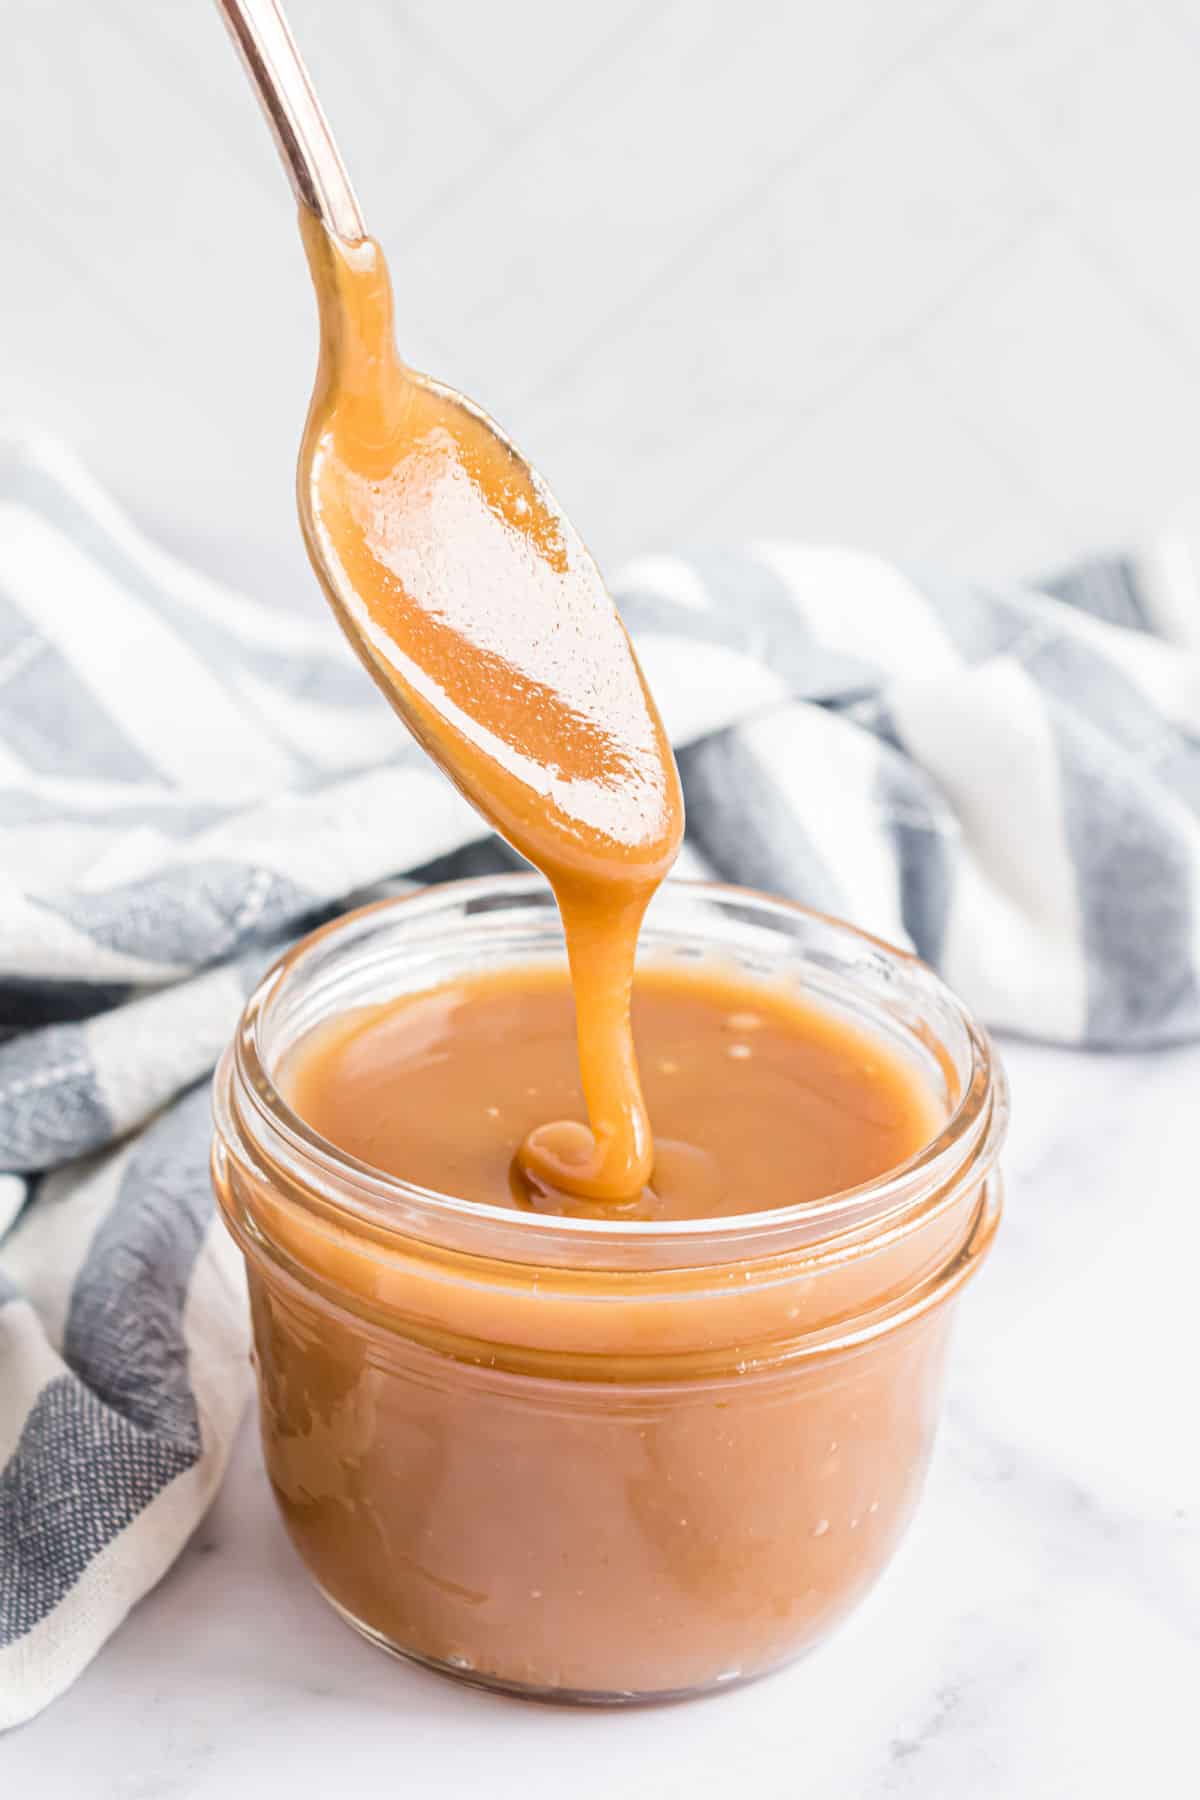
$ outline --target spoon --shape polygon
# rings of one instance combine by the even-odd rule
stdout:
[[[550,879],[562,916],[575,995],[581,1078],[591,1128],[554,1123],[529,1134],[517,1157],[536,1201],[539,1183],[588,1201],[619,1202],[635,1197],[649,1181],[654,1153],[632,1045],[630,1001],[637,934],[646,905],[677,853],[683,826],[681,791],[670,745],[627,636],[591,556],[539,477],[484,411],[452,389],[405,367],[394,346],[391,286],[382,252],[370,237],[323,114],[277,0],[217,0],[267,114],[300,206],[300,223],[321,316],[321,360],[300,458],[297,497],[308,553],[331,605],[361,660],[419,741],[487,820]]]

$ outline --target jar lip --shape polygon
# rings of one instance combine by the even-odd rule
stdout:
[[[248,998],[237,1032],[215,1077],[214,1104],[218,1132],[230,1137],[232,1088],[236,1082],[239,1119],[247,1102],[269,1155],[304,1184],[316,1170],[338,1183],[337,1209],[375,1229],[420,1236],[409,1209],[397,1213],[396,1201],[467,1233],[490,1230],[526,1247],[510,1259],[532,1263],[573,1261],[572,1251],[635,1246],[641,1254],[661,1246],[689,1265],[741,1260],[736,1245],[749,1238],[756,1258],[772,1254],[803,1224],[807,1243],[826,1242],[841,1230],[893,1221],[911,1205],[943,1187],[967,1166],[980,1175],[994,1162],[1007,1121],[1007,1086],[988,1034],[940,978],[913,954],[842,920],[787,899],[720,882],[668,879],[666,891],[750,908],[758,918],[801,917],[873,952],[920,983],[954,1016],[970,1051],[957,1102],[940,1131],[928,1144],[886,1174],[816,1201],[726,1217],[659,1221],[620,1220],[527,1212],[439,1192],[379,1170],[337,1147],[310,1126],[277,1088],[260,1052],[259,1032],[267,1005],[329,938],[362,929],[364,921],[383,912],[434,913],[448,904],[498,896],[514,902],[551,893],[539,873],[516,872],[460,879],[385,898],[340,916],[302,938],[272,964]],[[489,1244],[488,1256],[510,1257]]]

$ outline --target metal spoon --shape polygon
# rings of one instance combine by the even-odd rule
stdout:
[[[390,282],[382,253],[370,238],[319,103],[276,0],[217,0],[261,100],[300,204],[302,230],[321,313],[323,352],[299,466],[298,500],[309,556],[353,648],[421,743],[491,824],[549,878],[562,913],[576,997],[581,1073],[592,1133],[548,1127],[531,1135],[520,1153],[525,1173],[589,1201],[623,1200],[638,1193],[651,1176],[652,1146],[634,1055],[629,1012],[637,929],[649,898],[674,859],[683,830],[682,798],[670,745],[630,644],[594,562],[545,485],[490,418],[461,394],[404,366],[394,346]]]
[[[319,101],[280,6],[273,0],[216,0],[219,8],[261,103],[298,200],[336,236],[352,244],[367,236],[358,204]]]

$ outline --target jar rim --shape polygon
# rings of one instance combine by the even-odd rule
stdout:
[[[663,890],[751,911],[759,921],[802,918],[846,943],[868,949],[889,968],[900,972],[953,1017],[967,1047],[967,1066],[960,1074],[960,1091],[941,1129],[929,1143],[885,1174],[815,1201],[722,1217],[658,1221],[609,1219],[529,1212],[439,1192],[379,1170],[335,1146],[307,1123],[279,1090],[263,1053],[261,1036],[268,1008],[330,939],[360,933],[383,912],[416,919],[449,907],[491,897],[544,902],[551,890],[538,873],[515,872],[467,878],[420,888],[357,908],[310,932],[275,960],[253,990],[214,1079],[214,1114],[219,1137],[231,1144],[245,1123],[271,1163],[291,1175],[302,1195],[316,1173],[335,1184],[338,1218],[402,1237],[427,1238],[459,1249],[486,1234],[488,1243],[470,1245],[496,1261],[602,1267],[650,1256],[649,1266],[702,1266],[761,1259],[790,1248],[800,1227],[805,1245],[824,1247],[842,1235],[888,1227],[968,1171],[973,1180],[992,1167],[1004,1135],[1008,1111],[1006,1081],[988,1034],[940,977],[914,954],[842,920],[790,900],[727,883],[670,879]]]

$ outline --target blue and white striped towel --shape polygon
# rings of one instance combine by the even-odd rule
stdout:
[[[207,1075],[253,980],[282,941],[381,881],[504,860],[462,800],[413,747],[325,617],[266,610],[193,573],[148,545],[61,451],[18,443],[0,455],[0,1725],[25,1719],[65,1688],[179,1550],[219,1484],[247,1389],[246,1327],[237,1262],[214,1220],[207,1178]],[[615,586],[679,753],[689,809],[689,868],[784,892],[917,948],[994,1024],[1070,1044],[1153,1045],[1200,1033],[1200,608],[1185,543],[1076,572],[1050,594],[928,582],[864,554],[776,542],[718,555],[642,558]]]

